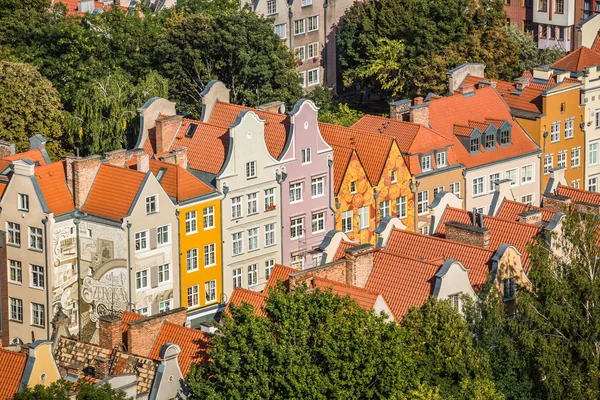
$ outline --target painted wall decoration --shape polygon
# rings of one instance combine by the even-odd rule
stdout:
[[[361,244],[368,243],[375,245],[377,240],[375,230],[380,221],[380,203],[389,200],[390,204],[390,215],[396,216],[398,199],[406,195],[406,218],[401,219],[408,229],[414,231],[414,196],[410,189],[411,175],[395,142],[391,149],[379,183],[374,187],[370,184],[363,167],[356,153],[352,154],[350,161],[336,198],[339,208],[336,207],[336,230],[342,230],[342,219],[345,211],[353,211],[352,223],[353,231],[346,233],[351,240],[359,240]],[[368,207],[368,227],[359,230],[359,210],[363,207]],[[392,183],[392,171],[396,172],[396,181]],[[356,190],[353,194],[351,184]],[[377,193],[377,199],[373,194]]]

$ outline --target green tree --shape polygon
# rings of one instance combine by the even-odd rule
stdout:
[[[59,380],[48,386],[38,385],[26,388],[21,392],[15,394],[13,400],[69,400],[72,389],[72,384],[64,380]],[[104,384],[100,386],[95,386],[83,379],[77,386],[76,400],[127,400],[128,398],[122,390],[116,390],[111,388],[109,384]]]
[[[34,135],[39,134],[45,137],[48,141],[47,149],[52,158],[61,158],[64,154],[63,117],[62,106],[57,92],[50,82],[39,73],[36,68],[28,64],[0,61],[0,114],[0,139],[15,143],[17,152],[29,150],[29,138]]]
[[[228,0],[178,0],[176,6],[176,10],[183,10],[187,13],[208,13],[213,15],[224,12],[231,12],[236,11],[240,8],[240,4],[238,1]]]
[[[547,48],[540,51],[537,46],[537,44],[531,34],[521,32],[521,30],[512,25],[507,28],[512,46],[518,50],[518,70],[522,72],[525,71],[529,71],[534,68],[543,65],[550,64],[565,56],[565,53],[557,47],[553,48]]]
[[[465,319],[452,307],[448,301],[439,301],[432,297],[420,308],[412,308],[404,317],[402,323],[407,341],[406,345],[411,349],[411,359],[416,365],[416,373],[419,379],[429,387],[438,389],[442,399],[503,399],[502,395],[496,390],[491,372],[490,361],[485,353],[474,346],[472,333],[469,328]]]
[[[199,117],[201,112],[201,98],[200,94],[210,80],[218,79],[224,82],[231,91],[231,102],[252,106],[276,100],[282,100],[291,105],[302,94],[298,77],[295,71],[296,62],[293,56],[274,32],[272,22],[246,9],[233,12],[219,13],[214,16],[203,14],[190,15],[186,17],[177,14],[168,21],[156,47],[155,57],[160,73],[170,81],[169,91],[172,99],[177,102],[180,111]]]
[[[271,291],[266,307],[266,317],[254,316],[252,306],[232,307],[232,318],[226,318],[222,334],[214,337],[210,354],[212,362],[193,367],[188,379],[195,398],[218,399],[302,399],[393,398],[409,389],[411,363],[399,325],[385,322],[383,317],[367,313],[352,300],[318,290],[310,293],[298,286],[295,294],[288,294],[281,288],[277,291]]]
[[[167,81],[155,72],[149,73],[147,77],[136,84],[130,76],[122,71],[118,70],[104,78],[94,81],[79,90],[73,102],[74,110],[71,114],[68,125],[73,147],[80,149],[81,155],[98,154],[122,148],[129,148],[135,145],[139,128],[136,122],[137,108],[148,99],[156,96],[167,97],[168,86]]]

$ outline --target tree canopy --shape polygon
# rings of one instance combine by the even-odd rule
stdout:
[[[71,400],[70,392],[73,388],[72,384],[64,380],[59,380],[48,386],[38,385],[26,388],[22,391],[15,394],[13,400]],[[84,379],[77,385],[75,400],[128,400],[128,398],[122,390],[116,390],[111,388],[109,384],[104,384],[100,386],[94,386]]]

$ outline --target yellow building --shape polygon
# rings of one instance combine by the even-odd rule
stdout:
[[[320,124],[320,129],[324,139],[334,148],[334,186],[336,218],[335,228],[347,234],[350,239],[375,245],[377,238],[375,230],[383,218],[390,216],[398,217],[408,230],[414,231],[414,196],[410,186],[412,178],[395,139],[387,135],[373,134],[364,131],[326,124]]]
[[[223,288],[222,282],[221,211],[221,194],[214,189],[201,181],[179,165],[167,163],[155,160],[150,160],[150,168],[178,209],[179,228],[180,282],[181,305],[188,308],[188,321],[214,314],[220,303],[227,301],[222,298]]]

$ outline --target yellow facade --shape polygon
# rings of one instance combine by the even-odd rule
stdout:
[[[580,86],[573,83],[565,83],[542,92],[542,116],[533,120],[520,117],[515,118],[523,128],[542,149],[541,160],[541,189],[544,190],[550,177],[549,171],[544,171],[545,159],[552,160],[551,167],[555,168],[559,166],[559,161],[564,159],[565,169],[565,178],[569,186],[584,187],[585,137],[580,125],[584,120],[584,112],[585,108],[580,106]],[[567,123],[572,125],[572,138],[567,136]],[[579,154],[579,162],[573,163],[573,156]],[[553,139],[552,133],[559,131],[558,141],[555,134]],[[543,133],[547,132],[546,137]]]
[[[357,154],[353,152],[338,193],[336,197],[336,230],[343,230],[343,217],[345,211],[352,211],[352,231],[346,233],[353,240],[360,240],[361,244],[368,243],[375,245],[377,238],[375,231],[381,220],[381,203],[389,200],[389,215],[397,217],[397,207],[399,199],[404,197],[406,204],[406,214],[400,220],[405,224],[408,230],[414,231],[414,217],[415,207],[413,194],[410,189],[410,184],[412,177],[406,165],[396,142],[394,140],[378,184],[374,186],[369,182],[364,169]],[[363,207],[368,207],[368,226],[360,226],[359,210]],[[395,174],[395,181],[391,178],[394,170]]]
[[[187,307],[190,311],[222,302],[222,262],[221,245],[222,241],[221,232],[221,200],[216,197],[208,200],[180,206],[179,213],[180,228],[179,232],[180,238],[181,298],[182,306]],[[207,301],[207,282],[216,281],[216,294],[215,301]],[[197,286],[198,305],[190,305],[188,289]],[[206,209],[213,208],[212,220],[214,225],[205,228],[204,217]],[[197,268],[189,268],[188,263],[188,255],[193,256],[193,249],[197,249]],[[196,230],[190,229],[191,219],[186,217],[193,215],[194,211],[196,218]],[[211,249],[214,244],[214,265]],[[192,289],[191,296],[195,295],[196,291]]]

